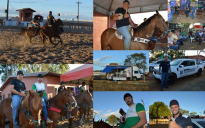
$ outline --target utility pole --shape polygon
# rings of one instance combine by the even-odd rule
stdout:
[[[6,16],[6,20],[8,20],[9,7],[9,0],[7,0],[7,9],[6,14],[7,12]]]
[[[76,2],[78,5],[78,13],[77,17],[78,27],[79,29],[79,4],[82,4],[82,2],[78,2],[80,1]]]

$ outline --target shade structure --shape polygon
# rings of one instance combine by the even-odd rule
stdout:
[[[158,10],[160,11],[167,10],[167,0],[129,0],[130,2],[129,14],[130,13],[135,13],[150,12]],[[107,15],[113,15],[114,11],[119,7],[123,7],[122,6],[124,0],[94,0],[94,11]]]
[[[116,69],[125,69],[131,66],[107,66],[101,71],[104,72],[109,73]]]
[[[74,83],[88,81],[92,79],[93,73],[93,65],[91,64],[86,64],[84,65],[83,65],[79,67],[68,72],[61,75],[60,76],[60,81],[64,81],[68,83]]]

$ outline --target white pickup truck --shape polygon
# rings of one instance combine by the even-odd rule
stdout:
[[[159,67],[159,64],[163,61],[164,61],[162,58],[161,60],[155,61],[149,64],[149,72],[153,72],[154,71],[154,67]],[[170,61],[169,59],[168,61]]]
[[[176,59],[174,60],[170,63],[171,67],[171,73],[173,74],[169,75],[168,82],[169,85],[173,85],[176,81],[177,79],[191,75],[195,75],[194,74],[198,77],[200,76],[204,69],[202,65],[198,65],[196,60],[194,59]],[[159,66],[154,68],[153,74],[156,80],[161,80],[161,75],[157,74],[159,73]],[[161,72],[162,74],[162,71]]]

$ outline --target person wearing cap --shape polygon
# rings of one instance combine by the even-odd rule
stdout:
[[[37,78],[37,82],[33,84],[32,89],[34,91],[40,93],[43,91],[44,91],[42,98],[42,100],[43,106],[42,111],[47,123],[51,123],[54,122],[49,119],[46,105],[45,101],[47,100],[47,96],[45,91],[46,87],[44,83],[42,82],[43,80],[43,75],[42,74],[38,74]]]
[[[179,104],[177,100],[171,100],[170,103],[169,107],[170,107],[173,117],[171,118],[169,124],[169,128],[193,128],[192,122],[190,117],[187,116],[189,115],[182,115],[180,112],[180,108]]]
[[[47,20],[48,26],[52,26],[53,27],[61,34],[62,33],[59,28],[55,25],[55,22],[56,20],[52,14],[52,11],[49,11],[49,15],[47,16]]]
[[[145,109],[143,105],[144,104],[138,103],[137,104],[133,102],[133,98],[131,94],[130,93],[126,93],[124,96],[124,100],[129,107],[129,108],[126,114],[122,116],[121,115],[120,122],[120,128],[139,128],[144,126],[147,122]],[[124,116],[124,121],[123,119]]]
[[[60,93],[63,89],[65,86],[65,82],[63,81],[61,81],[60,84],[61,85],[58,89],[58,93]]]
[[[130,49],[131,39],[131,35],[128,28],[129,28],[131,24],[132,27],[136,27],[130,16],[129,12],[128,11],[130,3],[128,0],[125,0],[123,3],[123,7],[117,8],[113,17],[113,20],[116,20],[116,26],[118,31],[123,35],[125,39],[124,40],[124,48],[125,50],[129,50]]]
[[[81,93],[85,93],[86,92],[85,83],[86,82],[82,82],[82,85],[79,89]]]
[[[76,85],[73,89],[73,91],[74,97],[75,97],[80,94],[79,85],[79,83],[76,83]]]
[[[163,91],[163,86],[164,84],[165,88],[168,88],[167,83],[167,82],[169,75],[169,71],[171,75],[170,61],[169,63],[168,58],[168,54],[164,54],[164,61],[161,62],[159,66],[159,75],[161,75],[161,87],[160,85],[161,89],[160,87],[161,91]],[[162,68],[162,72],[161,74],[161,70]]]
[[[13,124],[15,127],[19,127],[19,126],[18,122],[19,123],[17,118],[18,114],[19,105],[21,97],[24,97],[25,95],[26,86],[25,85],[23,81],[22,82],[23,78],[23,71],[18,71],[17,73],[17,77],[16,79],[12,79],[10,83],[10,89],[12,96],[12,106],[13,106],[12,110]]]

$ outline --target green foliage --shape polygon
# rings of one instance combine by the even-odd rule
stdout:
[[[183,114],[189,115],[189,111],[188,110],[184,110],[180,108],[180,112],[183,116]]]
[[[105,121],[107,122],[112,126],[113,126],[118,123],[120,119],[114,115],[112,115],[108,117]]]
[[[146,63],[147,65],[146,60],[147,59],[145,54],[143,53],[133,53],[135,54],[127,55],[127,56],[124,62],[125,63],[130,63],[136,66],[141,69],[143,69],[144,72],[147,68]]]
[[[190,115],[197,115],[197,112],[191,112]]]
[[[154,102],[154,104],[152,104],[149,108],[149,117],[152,119],[158,119],[163,116],[164,117],[166,117],[171,116],[171,112],[168,107],[169,106],[164,104],[166,103],[162,102]]]

